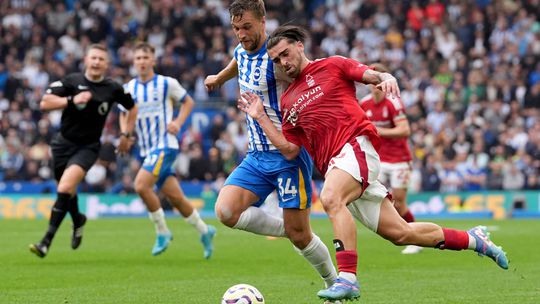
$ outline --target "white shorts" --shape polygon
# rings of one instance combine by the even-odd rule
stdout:
[[[407,189],[409,183],[411,172],[411,166],[409,162],[391,163],[381,162],[379,179],[381,183],[382,183],[388,187],[395,189]]]
[[[348,173],[361,183],[363,188],[363,193],[359,198],[348,205],[348,208],[354,217],[371,230],[376,232],[378,226],[381,204],[384,198],[388,196],[388,191],[377,179],[379,174],[380,166],[380,160],[378,155],[368,138],[360,135],[352,145],[348,143],[343,147],[339,154],[331,159],[327,172],[334,168],[338,168]]]

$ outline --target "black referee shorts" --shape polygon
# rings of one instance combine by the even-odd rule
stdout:
[[[59,182],[65,169],[71,165],[76,164],[83,168],[87,172],[97,160],[100,147],[100,142],[98,142],[87,144],[76,144],[64,138],[59,132],[52,141],[51,146],[55,178]]]

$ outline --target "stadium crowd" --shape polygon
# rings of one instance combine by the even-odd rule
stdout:
[[[490,189],[540,189],[540,0],[507,1],[503,0],[392,1],[388,0],[266,0],[268,32],[287,22],[303,25],[309,29],[312,38],[306,49],[311,59],[341,54],[367,64],[378,62],[386,64],[398,78],[412,131],[410,143],[414,158],[410,192],[427,191],[445,192]],[[215,74],[226,65],[237,42],[230,28],[228,1],[212,0],[113,0],[77,1],[9,0],[0,2],[0,181],[46,181],[52,179],[49,148],[52,135],[60,123],[60,112],[43,113],[39,109],[39,101],[49,83],[80,69],[84,48],[92,43],[105,43],[110,50],[112,61],[111,76],[123,84],[132,76],[132,46],[138,41],[147,41],[156,47],[158,73],[177,78],[198,104],[222,109],[223,115],[215,116],[208,130],[197,130],[188,126],[179,138],[182,148],[176,163],[177,173],[185,180],[223,180],[246,153],[247,143],[244,116],[235,109],[238,90],[235,79],[226,83],[219,92],[207,92],[203,83],[206,75]],[[117,136],[117,115],[110,115],[102,140],[103,148],[99,160],[85,180],[83,191],[133,192],[133,179],[140,165],[136,157],[115,157],[114,146]],[[359,84],[357,91],[359,99],[370,92]]]

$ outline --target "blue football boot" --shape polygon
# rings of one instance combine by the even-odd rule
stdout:
[[[505,253],[500,246],[497,246],[490,240],[489,235],[490,235],[485,226],[477,226],[469,230],[468,229],[468,234],[474,237],[476,241],[476,245],[475,250],[480,256],[488,256],[497,263],[497,265],[504,269],[508,269],[508,260]]]
[[[213,247],[212,240],[216,233],[216,229],[215,227],[211,225],[207,225],[208,229],[208,231],[204,234],[202,234],[200,240],[203,245],[204,249],[204,257],[205,259],[209,259],[212,255],[213,251]]]
[[[345,279],[338,277],[333,285],[326,289],[321,290],[317,293],[318,297],[328,301],[343,300],[357,300],[360,296],[359,286],[358,282],[352,283]]]
[[[154,246],[152,250],[152,255],[155,256],[160,254],[166,250],[168,246],[172,239],[172,235],[169,231],[169,233],[159,234],[157,234],[156,239]]]

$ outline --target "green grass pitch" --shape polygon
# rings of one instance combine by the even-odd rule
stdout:
[[[45,220],[0,220],[0,303],[207,303],[218,304],[224,291],[236,283],[247,283],[256,286],[263,294],[269,304],[323,303],[315,295],[323,285],[313,269],[292,249],[292,245],[285,239],[271,240],[245,232],[230,229],[213,220],[208,220],[219,229],[215,241],[215,253],[211,260],[203,260],[197,232],[176,216],[167,220],[175,238],[168,250],[156,258],[149,254],[154,240],[154,229],[148,219],[101,219],[88,222],[83,243],[77,252],[70,249],[70,219],[64,222],[47,257],[41,260],[29,252],[28,245],[41,237],[47,224]],[[426,249],[418,255],[406,256],[400,254],[401,249],[378,237],[359,224],[359,277],[361,284],[361,303],[540,303],[540,220],[474,221],[436,221],[444,226],[467,230],[476,224],[488,225],[492,230],[492,239],[507,251],[510,259],[510,270],[504,271],[488,258],[481,258],[472,252],[457,252]],[[331,249],[332,227],[327,219],[313,219],[312,226]]]

